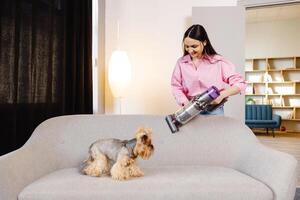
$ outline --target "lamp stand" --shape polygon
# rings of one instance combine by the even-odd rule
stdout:
[[[115,97],[115,101],[116,99],[115,104],[115,108],[116,114],[122,114],[122,97]]]

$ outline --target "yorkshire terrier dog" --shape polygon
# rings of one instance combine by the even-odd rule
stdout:
[[[135,138],[130,140],[108,139],[101,139],[93,143],[89,148],[89,155],[88,159],[84,161],[84,166],[82,169],[82,173],[91,176],[97,176],[108,175],[110,174],[113,179],[118,180],[126,180],[132,177],[139,177],[145,175],[142,171],[138,166],[135,159],[139,156],[143,159],[148,159],[152,155],[154,151],[154,147],[152,143],[152,133],[151,129],[147,128],[139,128],[136,133]]]

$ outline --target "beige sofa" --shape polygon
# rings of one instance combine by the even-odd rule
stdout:
[[[263,146],[244,124],[232,118],[212,116],[196,118],[180,129],[178,133],[172,135],[164,120],[164,116],[126,115],[73,115],[49,119],[38,126],[29,140],[23,147],[16,151],[0,157],[0,200],[7,200],[70,200],[85,200],[146,199],[179,199],[199,199],[262,200],[272,199],[281,200],[292,200],[295,193],[297,170],[297,162],[292,156]],[[78,170],[82,160],[86,158],[89,145],[98,138],[107,138],[114,137],[122,139],[129,139],[133,137],[134,132],[140,125],[153,128],[153,137],[155,148],[155,153],[149,161],[138,160],[145,173],[144,177],[136,178],[123,182],[115,181],[108,177],[90,177],[82,175]]]

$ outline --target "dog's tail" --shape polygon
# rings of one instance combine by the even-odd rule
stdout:
[[[83,166],[84,165],[88,163],[92,162],[92,158],[89,154],[89,157],[86,159],[82,161]]]
[[[97,147],[93,144],[91,144],[89,148],[89,154],[88,158],[83,161],[82,162],[80,167],[80,171],[84,174],[85,174],[84,171],[84,170],[86,167],[87,166],[93,162],[99,155],[100,153]]]
[[[92,144],[89,148],[89,155],[87,159],[83,161],[84,164],[89,163],[93,161],[98,157],[99,157],[100,153],[98,147],[97,149],[96,145]]]

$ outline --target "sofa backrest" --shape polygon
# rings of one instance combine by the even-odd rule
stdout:
[[[246,105],[245,113],[246,115],[246,120],[272,120],[272,105]]]
[[[200,116],[194,119],[184,126],[180,128],[179,132],[172,134],[166,122],[164,116],[140,115],[72,115],[53,118],[46,121],[38,126],[24,148],[30,148],[37,151],[43,151],[46,157],[54,158],[57,168],[74,167],[78,167],[83,160],[87,158],[88,153],[88,149],[91,143],[101,138],[110,138],[129,139],[133,138],[138,127],[145,126],[153,129],[153,140],[155,151],[153,157],[146,161],[139,159],[140,165],[145,166],[189,165],[207,164],[212,165],[218,165],[232,167],[239,161],[242,152],[247,151],[253,147],[253,143],[259,143],[257,139],[248,127],[242,122],[228,117],[218,116]]]

